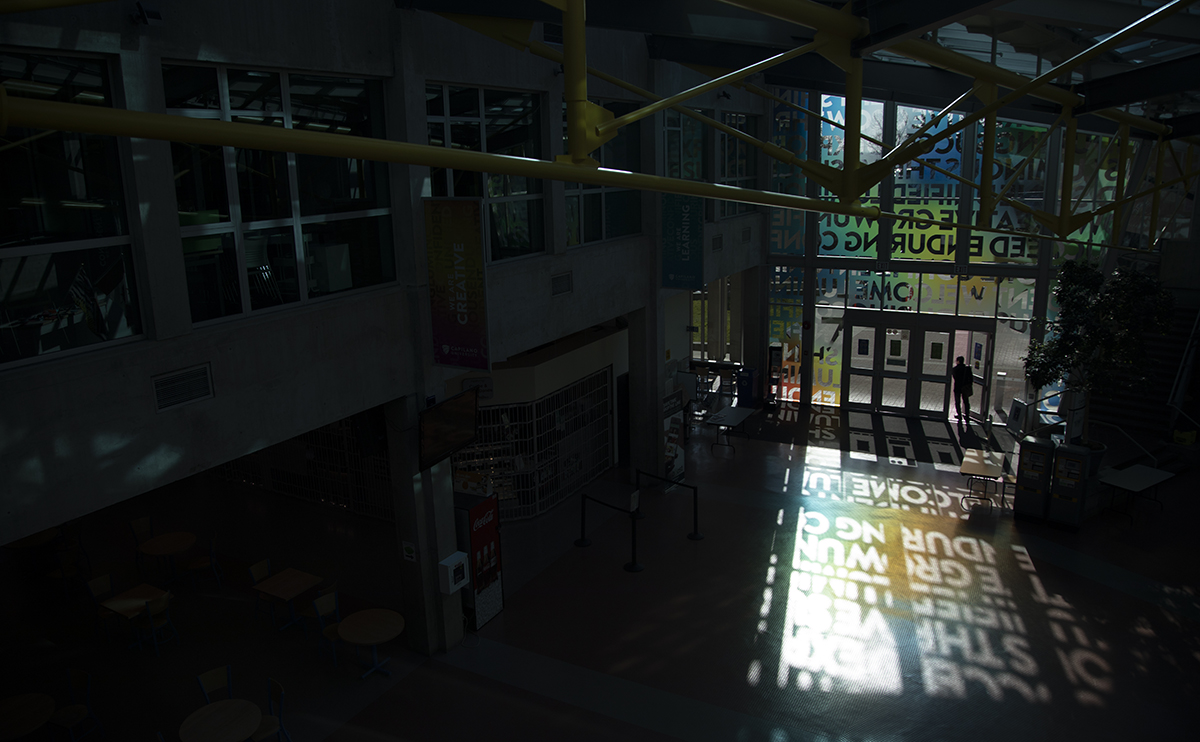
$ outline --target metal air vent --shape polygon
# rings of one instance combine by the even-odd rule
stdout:
[[[742,230],[741,237],[741,242],[744,244],[750,242],[752,237],[752,228],[748,227]]]
[[[214,396],[211,381],[210,364],[198,366],[161,375],[153,378],[157,411],[161,411]]]
[[[573,290],[573,284],[572,271],[551,276],[552,286],[552,297],[569,293]]]
[[[718,234],[713,237],[712,241],[711,246],[712,251],[719,251],[723,249],[723,234]]]

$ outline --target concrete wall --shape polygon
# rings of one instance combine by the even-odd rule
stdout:
[[[141,140],[120,140],[145,336],[0,369],[0,544],[49,527],[391,400],[447,393],[444,382],[462,371],[431,365],[427,281],[421,200],[427,169],[391,166],[397,282],[199,327],[191,326],[168,144]],[[119,2],[7,15],[0,24],[0,44],[24,51],[98,54],[109,58],[116,103],[136,110],[163,111],[160,66],[165,61],[198,61],[249,67],[379,77],[384,83],[389,138],[425,142],[424,83],[431,81],[538,91],[544,95],[543,144],[548,157],[561,151],[562,78],[556,64],[506,46],[432,14],[397,9],[391,0],[288,1],[164,5],[162,26],[136,26],[127,19],[133,3]],[[495,361],[621,317],[635,319],[616,346],[603,350],[617,373],[630,370],[636,414],[646,416],[634,429],[658,430],[665,348],[679,343],[664,338],[665,293],[658,288],[658,221],[652,194],[643,198],[644,235],[567,249],[561,184],[546,183],[548,253],[489,266],[487,293]],[[589,64],[667,94],[704,78],[682,67],[648,59],[642,35],[589,29]],[[159,413],[155,411],[152,376],[205,363],[211,364],[215,397]],[[725,234],[723,253],[710,261],[711,281],[755,263],[761,253],[740,243],[744,228],[752,229],[751,244],[763,241],[762,215],[754,214],[708,226]],[[751,112],[767,110],[759,100],[736,90],[728,102],[709,94],[695,105]],[[643,122],[643,164],[650,172],[659,160],[660,125],[656,117]],[[591,90],[596,97],[636,100],[615,86],[593,80]],[[573,291],[551,297],[550,276],[572,271]],[[658,451],[650,437],[634,445]]]

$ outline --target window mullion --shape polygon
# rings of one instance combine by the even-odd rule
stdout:
[[[287,152],[287,167],[289,182],[289,196],[291,201],[292,215],[291,221],[299,296],[300,303],[308,301],[308,288],[306,254],[303,244],[303,237],[300,219],[300,204],[297,171],[297,155],[293,152]],[[288,72],[281,72],[281,95],[283,107],[285,129],[293,129],[289,83],[290,79]]]
[[[245,264],[244,241],[242,231],[242,215],[240,194],[237,174],[236,151],[233,147],[226,146],[222,148],[225,165],[227,191],[229,195],[230,220],[233,227],[239,291],[241,298],[241,314],[249,313],[250,303],[249,282]],[[218,88],[220,99],[220,119],[228,123],[231,119],[227,73],[225,66],[218,66]]]

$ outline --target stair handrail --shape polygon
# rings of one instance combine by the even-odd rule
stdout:
[[[1032,415],[1036,420],[1042,414],[1050,415],[1059,418],[1059,422],[1052,423],[1041,426],[1031,431],[1025,432],[1024,435],[1029,436],[1036,437],[1037,433],[1057,426],[1065,420],[1064,416],[1060,414],[1057,410],[1053,411],[1048,410],[1042,411],[1037,408],[1040,403],[1053,397],[1061,395],[1065,390],[1057,390],[1031,403],[1028,409],[1032,410]]]
[[[1153,463],[1156,469],[1158,464],[1157,458],[1152,454],[1126,431],[1114,424],[1106,422],[1091,420],[1090,424],[1110,427],[1120,432],[1128,438],[1136,446],[1143,451],[1145,455],[1149,457]]]
[[[1185,382],[1190,376],[1190,371],[1194,358],[1198,340],[1197,332],[1200,327],[1200,310],[1198,310],[1182,357],[1168,398],[1168,405],[1182,413],[1177,404],[1181,399]]]
[[[1181,408],[1174,404],[1168,402],[1166,406],[1173,408],[1178,414],[1183,416],[1199,429],[1200,429],[1200,423],[1199,423],[1184,412]]]

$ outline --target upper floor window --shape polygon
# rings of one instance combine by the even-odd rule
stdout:
[[[193,323],[309,299],[395,279],[395,263],[387,166],[364,160],[172,142],[176,192]],[[236,68],[167,64],[162,67],[167,107],[179,115],[282,128],[384,138],[382,85],[375,80]]]
[[[115,137],[9,126],[0,142],[0,364],[140,334],[141,328],[118,146]],[[109,107],[112,99],[106,62],[102,59],[0,52],[0,81],[9,96]]]
[[[641,191],[596,185],[565,182],[565,206],[567,229],[567,245],[571,246],[642,233]],[[591,155],[602,167],[633,172],[641,172],[641,121],[618,129],[618,134]],[[593,101],[612,111],[618,117],[639,108],[635,104],[615,102],[602,103]],[[564,103],[563,134],[566,151],[566,107]]]
[[[667,177],[689,180],[705,180],[709,159],[706,155],[705,136],[705,126],[701,121],[669,108],[665,113],[664,128],[665,144],[665,169]]]
[[[716,181],[722,184],[751,189],[756,188],[758,171],[757,165],[758,155],[757,149],[741,139],[724,131],[717,131],[718,153]],[[723,124],[753,137],[758,137],[758,117],[737,113],[725,112],[723,116]],[[755,211],[755,205],[740,202],[720,201],[717,205],[717,217],[723,217]]]
[[[537,159],[543,157],[540,97],[537,93],[485,89],[432,83],[426,86],[427,126],[428,143],[435,146]],[[490,258],[494,261],[545,252],[543,186],[540,179],[432,167],[427,195],[437,197],[465,197],[482,199]]]

